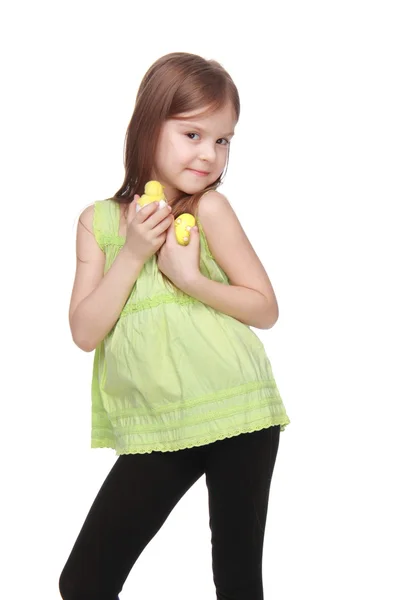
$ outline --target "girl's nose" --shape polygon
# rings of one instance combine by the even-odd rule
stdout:
[[[200,151],[199,158],[202,160],[206,160],[210,162],[214,162],[216,155],[215,149],[213,146],[209,145],[203,145]]]

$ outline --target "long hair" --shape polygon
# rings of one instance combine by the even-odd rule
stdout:
[[[164,121],[186,112],[201,110],[203,117],[223,108],[229,101],[232,105],[238,122],[240,111],[240,103],[238,91],[232,79],[225,69],[216,60],[207,60],[200,56],[183,52],[174,52],[159,58],[148,70],[144,76],[138,91],[134,110],[126,133],[124,155],[125,176],[122,186],[114,195],[112,199],[122,205],[131,203],[135,194],[143,195],[145,184],[151,179],[152,163],[155,154],[161,127]],[[199,201],[204,192],[216,188],[221,184],[227,168],[228,160],[225,171],[211,184],[203,190],[194,194],[187,194],[180,190],[176,198],[170,204],[174,218],[183,213],[192,213],[196,218]]]

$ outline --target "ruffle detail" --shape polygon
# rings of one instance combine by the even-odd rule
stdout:
[[[150,448],[144,449],[140,449],[132,447],[128,447],[123,450],[116,451],[116,456],[127,454],[147,454],[156,451],[167,452],[188,449],[205,445],[221,440],[230,438],[245,433],[252,433],[272,426],[279,425],[280,427],[280,433],[284,431],[286,427],[290,422],[289,417],[282,423],[276,423],[272,422],[268,423],[264,422],[262,426],[252,426],[245,428],[245,427],[229,432],[223,433],[217,436],[211,435],[198,439],[192,443],[186,443],[182,441],[173,443],[155,444]],[[115,450],[115,445],[110,441],[109,443],[105,440],[100,441],[92,440],[91,448],[110,448]]]
[[[185,294],[180,295],[176,293],[177,294],[161,294],[153,298],[149,298],[135,303],[131,302],[127,303],[122,311],[120,316],[122,317],[129,314],[143,310],[156,307],[162,304],[167,304],[172,303],[182,305],[200,303],[197,299]]]

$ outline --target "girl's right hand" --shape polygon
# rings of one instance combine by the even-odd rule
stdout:
[[[175,218],[171,214],[171,209],[168,205],[160,210],[158,202],[152,202],[145,206],[138,212],[136,212],[136,205],[140,195],[135,195],[133,200],[128,207],[127,220],[127,227],[125,247],[135,258],[144,263],[153,255],[158,251],[165,241],[167,236],[167,230]]]

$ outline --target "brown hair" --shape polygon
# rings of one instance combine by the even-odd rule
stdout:
[[[183,52],[174,52],[159,58],[147,71],[139,87],[134,110],[125,137],[125,177],[122,185],[112,199],[121,205],[131,203],[135,194],[143,195],[145,185],[151,178],[152,165],[162,124],[166,120],[180,114],[206,108],[201,114],[205,116],[223,108],[227,103],[231,102],[238,122],[240,111],[240,102],[237,88],[227,71],[216,60],[207,60],[200,56]],[[219,187],[226,170],[218,179],[202,191],[191,195],[181,191],[175,199],[169,203],[172,208],[171,214],[176,218],[180,214],[187,212],[197,216],[198,203],[204,192]]]

